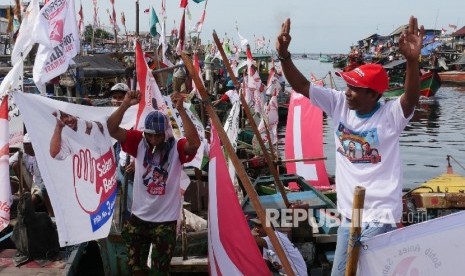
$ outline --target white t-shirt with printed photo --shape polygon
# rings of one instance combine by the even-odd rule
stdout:
[[[413,114],[409,118],[405,118],[399,99],[386,102],[379,102],[373,113],[362,116],[356,114],[356,111],[349,109],[344,92],[311,85],[310,90],[310,99],[313,104],[321,108],[332,120],[335,132],[334,134],[336,150],[336,187],[338,212],[351,220],[354,190],[356,186],[366,187],[363,217],[363,222],[377,221],[385,223],[399,222],[402,214],[402,182],[403,174],[399,143],[400,135]]]

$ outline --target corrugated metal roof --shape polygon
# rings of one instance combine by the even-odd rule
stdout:
[[[114,77],[121,76],[125,74],[125,68],[124,64],[113,59],[107,54],[99,54],[101,55],[87,56],[79,56],[72,59],[79,64],[88,62],[89,66],[82,67],[82,72],[84,73],[84,77]]]

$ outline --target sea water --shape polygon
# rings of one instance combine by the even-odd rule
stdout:
[[[465,175],[465,109],[463,105],[465,101],[465,87],[458,87],[442,86],[433,99],[423,102],[418,105],[412,119],[403,132],[400,139],[401,153],[404,172],[404,188],[410,188],[415,187],[432,178],[445,172],[447,164],[446,156],[451,155],[458,163],[452,160],[451,163],[456,173]],[[346,90],[345,82],[333,73],[341,69],[334,69],[331,63],[321,63],[317,60],[305,59],[295,59],[294,63],[308,79],[311,73],[318,79],[325,77],[326,85],[329,86],[329,73],[330,71],[335,83],[336,89]],[[335,175],[335,152],[333,130],[331,119],[325,119],[323,123],[324,139],[324,154],[327,159],[325,163],[329,175]],[[279,146],[282,150],[284,138],[285,126],[281,126],[279,131],[281,144]]]

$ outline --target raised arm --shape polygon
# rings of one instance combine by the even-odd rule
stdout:
[[[50,142],[50,154],[52,158],[55,158],[58,154],[60,152],[61,148],[62,137],[61,136],[64,125],[58,117],[56,120],[56,126],[52,135]],[[54,113],[56,117],[57,115],[58,114]]]
[[[419,30],[418,25],[417,18],[410,16],[408,31],[406,29],[401,35],[399,41],[399,51],[406,59],[407,63],[406,76],[404,86],[405,91],[400,100],[404,115],[406,117],[410,116],[413,112],[416,105],[419,99],[420,82],[419,65],[419,56],[421,52],[423,38],[425,33],[423,25]]]
[[[178,111],[180,115],[183,124],[184,132],[185,136],[187,140],[186,144],[184,146],[184,152],[189,155],[195,154],[200,145],[200,139],[195,126],[192,121],[189,117],[183,106],[183,97],[181,93],[172,93],[172,100],[175,105],[175,107]]]
[[[124,143],[126,139],[126,130],[119,126],[125,113],[129,107],[138,103],[140,99],[140,95],[139,91],[130,91],[126,93],[126,94],[121,105],[119,106],[117,110],[113,112],[107,120],[107,125],[110,136],[116,139],[119,143]]]
[[[287,80],[293,89],[297,92],[302,94],[307,97],[309,97],[309,93],[310,83],[295,66],[291,58],[291,55],[288,49],[291,39],[290,33],[290,29],[291,23],[288,17],[282,25],[281,31],[277,38],[276,43],[276,49],[278,54],[278,58],[281,62],[283,72]]]

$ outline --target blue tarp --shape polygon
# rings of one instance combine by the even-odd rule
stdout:
[[[423,43],[421,44],[425,45],[433,42],[436,36],[437,35],[432,34],[428,34],[424,36]]]
[[[442,42],[437,41],[432,43],[431,43],[422,48],[421,53],[422,56],[427,56],[431,54],[431,52],[437,48],[442,45]]]

